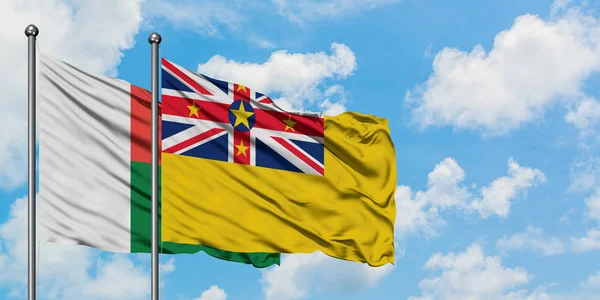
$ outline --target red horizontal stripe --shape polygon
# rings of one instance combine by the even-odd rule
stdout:
[[[229,105],[221,103],[209,101],[197,100],[166,95],[162,95],[162,101],[163,105],[162,112],[164,114],[197,119],[219,122],[225,123],[229,123],[228,110],[229,112]],[[191,106],[193,101],[199,108],[197,116],[195,115],[190,116],[190,109],[186,106]]]
[[[254,109],[256,117],[254,127],[259,128],[320,137],[324,137],[324,122],[323,118],[313,117],[268,110]],[[163,114],[225,123],[229,123],[229,114],[230,105],[211,101],[197,100],[167,95],[163,95],[162,106],[162,112]],[[192,101],[199,107],[198,116],[194,115],[190,116],[190,110],[187,106],[192,105]],[[286,129],[286,120],[291,117],[291,121],[295,122],[291,127]]]
[[[324,137],[324,120],[321,118],[304,116],[269,110],[261,110],[255,109],[256,115],[256,121],[254,127],[275,130],[320,137]],[[291,116],[291,121],[296,122],[293,126],[293,131],[289,127],[286,131],[286,125],[285,121]]]
[[[324,169],[319,165],[312,160],[287,142],[287,141],[280,137],[272,136],[273,139],[302,160],[303,161],[319,173],[319,174],[323,175],[324,173]]]
[[[194,89],[199,93],[212,96],[213,94],[211,93],[192,79],[186,75],[176,67],[167,60],[163,58],[162,59],[162,64],[172,73],[178,77]]]
[[[174,153],[192,145],[217,134],[224,131],[224,129],[216,128],[214,128],[194,137],[173,146],[165,150],[163,150],[163,152],[168,153]]]

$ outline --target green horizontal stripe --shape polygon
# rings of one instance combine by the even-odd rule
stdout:
[[[131,161],[131,253],[151,253],[151,165],[147,163],[135,162]],[[280,265],[280,253],[243,253],[226,251],[206,246],[174,243],[170,242],[165,242],[158,246],[163,248],[161,253],[170,254],[193,254],[202,251],[213,257],[224,260],[241,263],[250,264],[258,268],[264,268],[275,264]],[[160,215],[160,200],[159,203],[159,241],[161,224]],[[159,186],[161,182],[159,165]],[[159,187],[159,199],[161,191]]]

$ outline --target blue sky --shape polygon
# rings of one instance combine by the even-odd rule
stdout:
[[[596,134],[600,124],[599,80],[600,64],[600,9],[593,1],[538,0],[524,1],[359,0],[295,1],[279,0],[254,2],[235,0],[225,6],[218,1],[112,0],[102,4],[58,0],[22,6],[15,0],[0,3],[1,37],[9,42],[0,46],[3,70],[16,70],[10,75],[0,75],[0,86],[7,92],[1,101],[7,114],[0,122],[6,130],[0,144],[0,270],[0,299],[24,298],[26,287],[25,203],[16,199],[26,196],[25,165],[26,83],[25,26],[33,22],[40,28],[39,49],[90,71],[115,76],[149,89],[150,51],[147,36],[155,30],[162,35],[161,55],[178,64],[217,78],[238,82],[271,95],[285,108],[326,112],[356,111],[388,118],[396,150],[398,174],[396,236],[397,264],[376,269],[315,254],[283,256],[282,266],[262,270],[214,259],[202,253],[163,258],[163,299],[592,299],[600,294],[600,142]],[[149,299],[149,256],[106,254],[82,247],[40,246],[40,281],[43,298]]]

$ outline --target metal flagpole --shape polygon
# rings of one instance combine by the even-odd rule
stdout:
[[[151,120],[152,132],[151,145],[152,187],[152,207],[151,205],[152,219],[151,266],[151,285],[151,300],[158,300],[159,272],[158,242],[158,153],[158,83],[159,61],[158,51],[160,43],[162,39],[158,33],[154,32],[149,36],[148,40],[151,45],[151,90],[152,96],[151,109],[152,115]]]
[[[35,155],[36,143],[36,38],[39,32],[38,28],[32,24],[26,27],[25,33],[28,39],[28,300],[36,300],[36,206],[36,159]]]

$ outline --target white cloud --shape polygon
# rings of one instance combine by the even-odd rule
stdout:
[[[174,258],[170,258],[168,261],[159,265],[159,270],[160,274],[167,274],[171,273],[175,271],[175,263],[174,265],[175,260]]]
[[[274,44],[270,41],[262,39],[251,33],[253,19],[256,15],[272,18],[274,13],[283,16],[293,23],[303,26],[308,22],[328,18],[363,12],[367,9],[381,8],[385,5],[402,1],[400,0],[309,0],[302,1],[274,0],[267,2],[255,1],[251,3],[245,0],[229,0],[225,2],[212,0],[148,0],[144,6],[144,13],[154,21],[166,20],[177,29],[185,29],[193,31],[205,36],[218,37],[225,29],[245,38],[262,48],[273,48]],[[147,26],[153,26],[149,22]]]
[[[37,25],[40,31],[38,38],[39,50],[74,64],[90,72],[116,75],[116,68],[125,50],[132,47],[142,19],[141,10],[141,0],[74,1],[64,0],[34,0],[25,2],[18,0],[2,0],[0,6],[0,41],[0,54],[3,58],[0,63],[0,69],[11,71],[0,73],[0,88],[3,92],[3,96],[0,100],[3,116],[0,120],[0,125],[3,129],[3,133],[0,137],[0,188],[11,188],[21,184],[26,180],[27,114],[27,39],[24,34],[25,27],[30,23]]]
[[[424,84],[407,93],[405,99],[412,107],[412,111],[415,122],[421,127],[451,125],[457,129],[461,129],[482,131],[484,135],[494,135],[505,134],[535,119],[541,118],[546,110],[557,104],[564,105],[584,99],[583,84],[593,73],[600,71],[600,22],[596,18],[584,14],[582,10],[565,8],[565,1],[559,1],[555,6],[555,14],[549,21],[530,14],[517,17],[512,27],[497,34],[494,40],[493,48],[487,53],[481,45],[476,45],[470,53],[453,48],[445,48],[436,55],[433,64],[433,72]]]
[[[424,52],[423,56],[426,58],[428,58],[432,56],[433,54],[432,52],[433,44],[429,44],[431,45],[428,45]]]
[[[208,0],[148,0],[144,6],[144,14],[149,17],[145,25],[149,27],[154,27],[157,21],[167,20],[174,28],[189,30],[205,36],[222,38],[228,30],[232,37],[246,39],[251,46],[268,49],[276,48],[276,43],[260,36],[253,32],[253,23],[255,18],[272,18],[277,16],[272,14],[278,14],[285,17],[289,21],[303,27],[307,22],[356,13],[360,13],[368,9],[373,9],[402,0],[313,0],[297,1],[281,0],[261,1],[233,0],[224,1]]]
[[[312,294],[333,292],[343,294],[363,291],[365,289],[375,287],[382,279],[393,271],[394,266],[389,264],[381,267],[371,267],[367,265],[333,258],[318,252],[309,254],[282,255],[281,266],[267,269],[262,271],[261,282],[263,286],[263,292],[266,300],[289,300],[305,298]]]
[[[150,290],[150,277],[149,270],[135,265],[129,257],[136,255],[112,254],[105,258],[101,256],[99,251],[88,247],[47,243],[40,243],[38,250],[38,257],[39,277],[38,286],[40,298],[54,298],[66,300],[73,299],[148,299]],[[0,224],[0,270],[0,287],[5,287],[11,290],[10,294],[24,296],[26,292],[27,282],[27,198],[21,198],[16,200],[11,206],[9,218],[5,223]],[[173,257],[166,263],[161,265],[162,275],[161,280],[175,269]]]
[[[599,222],[600,225],[600,187],[597,187],[594,194],[593,194],[585,200],[586,205],[588,210],[587,213],[588,217]]]
[[[520,166],[513,158],[509,158],[508,165],[508,176],[504,176],[496,179],[487,186],[481,189],[482,198],[474,201],[470,204],[470,209],[478,212],[482,218],[486,218],[493,214],[496,214],[502,217],[506,217],[509,213],[511,204],[510,200],[514,199],[518,193],[525,192],[529,188],[539,183],[544,183],[546,179],[543,173],[539,170]]]
[[[96,267],[98,269],[94,277],[87,276],[86,280],[79,281],[77,287],[70,285],[64,286],[62,290],[62,299],[147,299],[149,296],[149,282],[150,274],[145,270],[137,266],[129,259],[122,255],[115,255],[111,260],[107,261],[99,259]],[[55,277],[65,272],[64,268],[62,271],[54,274]],[[57,284],[53,287],[61,286]]]
[[[27,197],[16,200],[11,206],[9,214],[9,219],[4,223],[0,224],[0,259],[0,269],[6,272],[0,272],[0,284],[12,283],[22,285],[27,283],[27,208]],[[39,274],[41,278],[48,278],[53,274],[69,269],[71,271],[56,279],[59,280],[76,281],[87,277],[86,269],[92,265],[91,259],[92,254],[90,249],[85,247],[65,247],[61,245],[51,244],[40,244],[39,249],[40,256],[39,263],[40,267]]]
[[[463,170],[453,158],[447,158],[438,164],[437,164],[432,172],[428,174],[428,189],[426,193],[430,203],[435,207],[444,208],[463,205],[469,196],[469,192],[464,186],[460,186],[460,184],[465,178],[465,174]]]
[[[571,0],[555,0],[551,6],[550,12],[552,16],[556,16],[559,13],[563,11],[569,7],[569,4],[573,1]]]
[[[240,13],[242,2],[231,0],[227,2],[223,2],[208,0],[199,0],[194,1],[186,0],[167,1],[163,0],[148,0],[144,6],[144,14],[153,19],[165,20],[178,29],[185,29],[196,32],[200,34],[213,37],[219,34],[219,26],[224,26],[231,30],[238,30],[247,19],[246,15]]]
[[[584,136],[588,136],[592,135],[596,133],[595,127],[600,123],[600,102],[596,100],[591,98],[587,98],[577,105],[575,109],[566,114],[565,118],[566,122],[570,123],[577,127],[581,131]]]
[[[600,250],[600,227],[590,229],[585,236],[579,237],[575,237],[571,238],[571,246],[573,250],[577,253]],[[597,187],[594,192],[585,200],[586,208],[586,217],[597,222],[598,225],[600,225],[600,187]]]
[[[329,101],[331,100],[327,99],[320,103],[319,106],[323,112],[323,114],[330,116],[334,116],[342,113],[346,111],[346,107],[342,104],[338,102],[334,103],[333,103]]]
[[[410,187],[406,186],[398,186],[395,197],[397,207],[396,228],[396,237],[401,238],[410,233],[416,233],[421,231],[428,236],[433,236],[437,235],[437,229],[446,224],[439,216],[439,211],[445,209],[456,207],[464,207],[470,195],[468,189],[461,184],[464,179],[465,175],[463,170],[453,158],[446,158],[439,163],[435,167],[428,175],[427,191],[418,191],[413,194]]]
[[[598,293],[600,290],[600,271],[598,274],[589,276],[586,280],[580,283],[581,289],[573,289],[567,292],[550,292],[546,291],[551,287],[559,285],[556,283],[545,285],[539,287],[531,293],[524,290],[521,290],[507,294],[502,300],[578,300],[594,300],[598,299]]]
[[[264,38],[258,36],[254,34],[249,34],[251,35],[248,35],[249,42],[250,42],[255,46],[265,49],[272,49],[277,47],[277,46],[274,42]]]
[[[546,291],[549,287],[559,285],[556,283],[542,286],[538,288],[531,294],[527,294],[526,291],[520,291],[508,294],[504,300],[545,300],[549,299],[556,300],[594,300],[598,299],[598,293],[600,290],[600,272],[595,275],[591,275],[584,281],[580,283],[580,289],[573,289],[568,292],[548,292]]]
[[[422,296],[418,298],[414,297],[408,298],[413,300],[422,299],[445,299],[450,300],[457,299],[484,299],[488,300],[503,299],[509,294],[515,300],[516,293],[510,294],[512,289],[526,284],[533,278],[526,270],[520,267],[509,268],[502,265],[501,258],[496,256],[485,256],[480,245],[472,244],[464,251],[457,254],[453,253],[444,254],[438,253],[431,256],[424,266],[425,270],[439,271],[439,274],[424,279],[419,282],[419,287],[422,291]]]
[[[325,115],[334,116],[342,113],[346,111],[345,105],[347,101],[345,92],[343,86],[339,85],[330,86],[325,92],[323,96],[326,97],[322,102],[318,103],[318,107],[322,110]]]
[[[571,245],[573,249],[576,253],[588,252],[589,251],[600,250],[600,228],[595,228],[588,231],[586,236],[577,238],[571,238]]]
[[[286,0],[271,0],[277,7],[280,14],[286,16],[291,21],[300,25],[304,25],[306,21],[310,21],[323,18],[324,17],[337,17],[344,15],[375,8],[381,7],[388,4],[399,2],[401,0],[327,0],[323,1],[319,0],[306,0],[302,1]]]
[[[439,215],[438,209],[430,204],[428,198],[420,195],[425,195],[426,193],[420,191],[413,197],[410,187],[406,186],[399,186],[396,190],[395,196],[397,212],[395,227],[395,233],[396,239],[400,239],[409,234],[417,234],[422,231],[426,236],[434,236],[438,235],[437,230],[446,224],[444,220]]]
[[[562,254],[565,252],[566,248],[563,242],[559,239],[555,237],[545,237],[541,228],[533,226],[528,226],[525,232],[515,234],[510,237],[504,236],[497,241],[496,246],[503,252],[514,250],[518,250],[525,249],[538,252],[544,256],[550,256]]]
[[[198,71],[208,76],[227,81],[243,84],[254,90],[267,94],[275,100],[275,94],[279,94],[283,100],[282,108],[288,105],[296,110],[324,101],[342,93],[341,86],[329,87],[324,93],[320,88],[324,80],[329,79],[340,80],[352,75],[357,66],[355,54],[345,45],[334,42],[331,46],[331,55],[322,52],[312,53],[289,53],[285,51],[274,51],[265,63],[242,63],[227,59],[219,55],[214,56],[206,62],[198,66]],[[342,100],[334,102],[343,105]],[[340,111],[336,107],[335,111]]]
[[[586,281],[581,283],[582,287],[588,289],[594,289],[600,291],[600,270],[597,274],[589,276],[589,277]]]
[[[584,161],[579,161],[574,163],[570,170],[570,174],[571,184],[568,190],[573,191],[584,192],[592,189],[600,185],[600,157],[590,157]]]
[[[195,298],[194,300],[227,300],[227,295],[223,289],[221,289],[217,286],[211,286],[211,287],[203,292],[199,298]]]
[[[521,290],[521,291],[509,293],[502,298],[504,300],[549,300],[553,299],[551,296],[544,292],[534,292],[530,294],[526,291],[525,290]]]
[[[487,218],[493,214],[505,218],[509,214],[511,204],[520,193],[526,195],[525,191],[537,183],[545,180],[542,172],[536,169],[521,166],[511,157],[508,161],[508,176],[499,177],[486,186],[480,189],[478,196],[470,189],[463,182],[465,178],[465,172],[453,158],[446,158],[440,162],[428,176],[427,190],[413,193],[409,186],[399,186],[396,191],[397,216],[396,221],[396,236],[400,238],[408,234],[422,232],[429,236],[437,235],[437,229],[445,225],[445,221],[440,217],[440,212],[450,209],[467,213],[478,213],[481,218]]]

